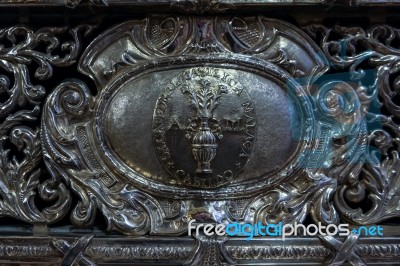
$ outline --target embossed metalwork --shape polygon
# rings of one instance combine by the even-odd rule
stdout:
[[[56,240],[51,243],[57,248],[57,249],[63,253],[65,253],[64,257],[61,263],[59,264],[62,266],[72,265],[78,263],[78,264],[91,265],[95,265],[95,264],[82,255],[83,250],[87,247],[94,236],[92,235],[86,235],[76,241],[77,242],[71,245],[69,244],[64,240]],[[79,262],[82,261],[81,263]]]
[[[198,235],[200,236],[196,236],[196,247],[191,257],[184,265],[235,265],[236,261],[232,258],[226,249],[224,244],[228,239],[225,237],[217,238],[214,236]]]
[[[298,208],[308,209],[305,198],[311,196],[322,197],[325,193],[315,193],[331,185],[334,181],[326,177],[315,177],[319,174],[307,169],[316,168],[323,163],[321,154],[326,154],[329,141],[332,124],[328,119],[317,124],[311,101],[302,87],[279,66],[297,75],[299,68],[307,77],[305,86],[325,71],[326,67],[315,46],[301,33],[290,26],[260,17],[226,19],[217,17],[217,28],[210,18],[193,19],[186,17],[166,18],[156,17],[148,20],[129,22],[100,37],[99,41],[108,46],[99,48],[94,55],[91,49],[83,56],[80,67],[83,72],[92,76],[99,86],[100,94],[93,98],[84,84],[78,80],[62,83],[47,100],[42,119],[46,163],[53,173],[64,176],[81,197],[81,202],[74,209],[72,220],[77,225],[92,224],[97,207],[106,215],[110,229],[116,229],[129,234],[160,233],[166,234],[184,232],[187,220],[201,212],[210,213],[211,208],[223,208],[220,217],[214,217],[217,221],[241,219],[248,222],[265,221],[269,216],[260,215],[266,206],[280,206],[267,204],[280,189],[267,190],[274,185],[286,187],[288,183],[307,183],[310,189],[299,193]],[[178,75],[177,79],[163,83],[161,95],[155,88],[147,100],[141,99],[136,86],[153,77],[152,72],[168,67],[168,75]],[[159,201],[177,198],[181,200],[178,214],[172,219],[166,217]],[[256,31],[246,39],[247,47],[230,44],[225,40],[229,35],[239,39],[242,26],[248,24]],[[235,219],[226,206],[235,206],[235,201],[225,200],[233,194],[247,198],[247,205]],[[276,60],[276,51],[290,60],[299,56],[315,63],[311,66],[287,64],[285,60]],[[122,39],[127,45],[110,48],[103,38]],[[299,48],[294,54],[279,45],[283,38]],[[302,221],[306,212],[286,213],[286,219]],[[152,32],[161,32],[168,42],[161,46],[153,45],[159,41]],[[155,165],[154,150],[163,165],[173,177]],[[180,35],[173,29],[191,21],[189,28]],[[148,121],[153,117],[153,138],[148,137]],[[264,108],[275,109],[275,114],[280,113],[280,123],[268,112]],[[113,59],[100,53],[105,49],[114,49]],[[265,87],[246,89],[255,79]],[[318,208],[315,218],[324,217],[324,208]],[[109,64],[105,67],[98,55],[109,58]],[[321,131],[325,131],[318,143],[313,140]],[[287,149],[280,157],[273,149]],[[211,66],[194,68],[190,64],[206,64]],[[285,27],[285,35],[279,35],[277,28]],[[223,56],[230,49],[238,55]],[[262,58],[273,58],[276,65],[271,64]],[[271,121],[275,121],[276,131],[266,131],[273,128]],[[216,204],[203,199],[219,199]],[[141,116],[136,115],[136,107],[142,110]],[[140,51],[130,47],[141,44]],[[248,199],[252,193],[259,193],[257,197]],[[290,108],[277,109],[283,103]],[[278,146],[271,142],[270,134],[276,136],[273,140]],[[149,151],[145,153],[137,153],[137,149]],[[143,31],[131,29],[136,27],[143,27]],[[213,51],[213,55],[202,55],[206,52]],[[141,78],[142,71],[150,73]],[[364,127],[357,120],[355,126]],[[224,142],[216,143],[224,135]],[[156,27],[150,33],[145,29]],[[99,73],[94,70],[99,67],[103,70]],[[136,40],[149,40],[142,44]],[[221,66],[232,70],[222,71]],[[305,40],[298,43],[296,37]],[[335,133],[346,135],[348,131]],[[217,40],[211,36],[221,36]],[[198,202],[189,200],[194,197]],[[196,111],[193,119],[192,110]],[[181,71],[187,65],[187,70]]]
[[[42,117],[45,156],[48,167],[74,184],[73,188],[81,197],[81,202],[74,209],[73,222],[78,225],[91,224],[98,207],[108,219],[109,229],[116,229],[128,234],[160,233],[165,234],[185,232],[187,221],[198,213],[215,214],[213,209],[221,209],[219,216],[212,216],[218,222],[240,220],[247,222],[302,222],[309,213],[315,222],[338,223],[342,219],[357,224],[371,223],[377,220],[358,221],[347,206],[344,197],[360,201],[363,190],[373,184],[358,182],[356,178],[363,171],[361,166],[371,167],[370,163],[364,163],[369,143],[367,121],[371,96],[365,87],[346,81],[333,79],[322,83],[316,90],[312,83],[327,69],[326,60],[312,41],[291,26],[261,17],[223,18],[154,17],[146,20],[129,22],[99,37],[96,42],[103,44],[95,52],[89,48],[80,62],[81,71],[93,77],[98,85],[99,95],[93,98],[83,83],[78,81],[65,82],[50,96]],[[287,152],[279,159],[267,134],[282,134],[278,124],[272,125],[268,121],[275,121],[268,112],[283,103],[288,107],[279,115],[281,123],[287,117],[288,124],[281,124],[290,135],[277,146],[282,153],[287,142]],[[158,78],[164,79],[164,75],[178,76],[155,87],[152,94],[141,94],[140,87],[146,87],[160,68]],[[176,216],[172,219],[165,215],[160,201],[178,199]],[[349,60],[329,55],[330,42],[321,46],[334,67],[350,66]],[[249,84],[258,79],[264,84],[265,95],[249,89]],[[240,141],[229,143],[236,126]],[[295,53],[280,44],[284,40],[297,49]],[[158,168],[154,165],[156,154],[164,168]],[[117,46],[101,40],[110,38],[119,42]],[[243,28],[254,29],[250,35],[244,34]],[[101,51],[114,50],[112,58]],[[353,71],[351,79],[360,78],[360,74]],[[146,137],[149,127],[153,128],[152,137]],[[205,64],[210,66],[193,68],[192,64]],[[267,95],[274,95],[275,102],[268,101]],[[385,217],[379,216],[380,221],[391,215],[386,209]],[[160,46],[159,35],[167,40]],[[177,32],[176,27],[187,28],[182,32]],[[241,200],[244,207],[237,206],[237,200]],[[273,142],[279,141],[278,135],[274,135]],[[222,151],[227,142],[229,150]],[[228,43],[228,36],[236,42]],[[135,108],[142,110],[139,117]],[[145,149],[148,153],[136,153]],[[272,160],[274,168],[268,168]],[[321,29],[313,25],[310,29]],[[226,57],[228,51],[235,52]],[[208,199],[219,199],[211,203]],[[205,51],[213,53],[204,56]],[[232,200],[225,200],[235,194]],[[309,64],[300,64],[308,60]]]
[[[332,248],[337,252],[334,258],[326,264],[333,265],[343,265],[347,260],[353,265],[366,265],[363,261],[359,256],[355,254],[354,249],[358,240],[359,236],[354,234],[350,234],[342,244],[332,236],[322,236],[320,237],[323,242],[331,248]]]
[[[0,40],[5,43],[11,43],[11,45],[0,45],[0,90],[5,99],[0,105],[0,118],[5,118],[0,125],[1,137],[1,162],[0,167],[1,171],[0,180],[1,188],[0,215],[13,217],[31,223],[51,223],[61,219],[70,207],[70,193],[66,186],[57,179],[53,180],[50,179],[40,183],[39,178],[41,172],[38,165],[42,158],[39,130],[30,128],[23,124],[37,119],[40,111],[40,105],[46,92],[43,86],[31,84],[27,65],[34,62],[38,65],[34,74],[37,79],[46,80],[52,76],[53,66],[62,67],[72,65],[75,61],[81,48],[78,34],[80,30],[90,31],[91,26],[83,25],[70,30],[73,41],[60,42],[58,36],[68,30],[64,28],[43,28],[36,32],[24,27],[12,27],[0,30]],[[37,193],[44,200],[53,202],[53,204],[42,210],[37,209],[34,198]],[[17,159],[15,154],[9,155],[10,151],[5,145],[9,142],[13,143],[23,155],[23,159]],[[54,50],[60,48],[68,53],[63,57],[53,54]],[[46,44],[46,52],[39,52],[35,50],[41,42]],[[23,110],[16,111],[17,107]]]
[[[186,237],[145,237],[135,238],[134,237],[94,237],[85,249],[80,254],[96,264],[121,264],[129,262],[130,265],[157,264],[155,263],[166,264],[183,265],[190,262],[196,254],[200,256],[222,251],[219,247],[206,250],[207,245],[218,245],[218,240],[206,241],[201,244],[192,238]],[[301,264],[312,264],[323,265],[326,259],[331,259],[336,255],[336,251],[327,247],[317,238],[308,238],[297,237],[284,240],[274,238],[256,238],[251,242],[239,238],[230,239],[223,244],[221,248],[225,249],[226,254],[222,255],[219,253],[219,261],[226,264],[251,265],[258,263],[273,263],[283,265],[300,263]],[[0,258],[1,262],[26,261],[26,264],[35,263],[59,265],[64,256],[51,242],[58,241],[64,241],[68,243],[75,243],[78,238],[70,237],[59,237],[54,238],[21,236],[3,238],[0,242]],[[397,239],[392,237],[378,238],[365,238],[361,237],[355,245],[351,253],[365,261],[366,265],[371,265],[387,263],[393,264],[398,263],[400,246]],[[205,252],[199,254],[195,252],[200,244]],[[339,245],[343,245],[342,240],[337,240]],[[218,261],[208,261],[212,264]],[[85,263],[80,261],[81,265]],[[223,256],[227,256],[228,260]]]
[[[352,170],[348,176],[342,175],[338,177],[339,186],[334,198],[336,208],[341,214],[342,219],[355,224],[373,224],[399,215],[398,202],[399,191],[398,174],[398,149],[396,145],[399,134],[399,127],[393,120],[399,117],[398,106],[394,101],[395,93],[398,83],[398,77],[399,51],[391,45],[399,36],[399,30],[386,25],[373,27],[367,30],[359,28],[346,28],[342,27],[326,28],[320,25],[312,25],[306,29],[312,34],[319,32],[324,33],[320,44],[325,54],[334,68],[341,69],[348,69],[351,81],[361,83],[367,75],[372,75],[374,83],[369,86],[359,85],[356,91],[363,106],[363,117],[369,125],[367,139],[369,148],[363,155],[365,162]],[[368,196],[372,201],[372,208],[366,214],[359,209],[352,209],[347,202],[357,203]],[[389,113],[388,115],[382,114],[374,106],[379,105],[378,93],[382,99],[382,103]],[[375,70],[368,73],[366,67],[359,67],[362,62],[367,64]],[[339,35],[338,39],[329,40],[329,36],[334,33]],[[394,82],[390,84],[389,77],[394,77]],[[347,53],[340,56],[340,49]],[[382,37],[386,42],[381,42]]]
[[[247,163],[255,136],[256,119],[253,104],[250,97],[243,86],[232,76],[222,71],[209,68],[195,68],[189,71],[184,71],[177,80],[172,80],[163,94],[158,98],[153,117],[153,142],[156,153],[164,167],[176,178],[176,182],[199,187],[214,187],[230,181],[242,170]],[[167,107],[171,108],[182,105],[180,94],[176,95],[175,90],[179,90],[181,94],[186,95],[195,115],[185,120],[185,114],[175,108],[175,112],[168,112]],[[187,154],[185,145],[180,145],[181,149],[177,149],[177,142],[185,140],[176,138],[183,135],[190,142],[192,155],[198,165],[195,171],[192,166],[183,155]],[[213,175],[213,171],[210,165],[217,153],[218,143],[224,141],[223,145],[232,147],[228,150],[220,151],[219,157],[225,160],[215,163],[226,167]],[[225,110],[213,113],[221,101],[229,101],[235,104],[234,106],[225,106]],[[228,159],[234,149],[236,158]],[[233,138],[241,138],[241,141],[230,140]]]
[[[275,1],[186,1],[152,1],[157,6],[167,6],[189,15],[156,15],[125,22],[105,31],[91,42],[82,54],[80,32],[91,33],[93,26],[83,25],[73,28],[43,28],[35,31],[25,27],[15,26],[0,30],[0,214],[33,224],[33,234],[38,236],[0,238],[0,262],[31,259],[64,265],[106,263],[163,263],[192,265],[278,263],[320,263],[339,265],[347,261],[354,265],[398,261],[400,254],[398,238],[389,236],[372,239],[351,235],[345,239],[327,236],[280,239],[257,237],[251,243],[239,238],[222,238],[200,235],[193,238],[186,236],[189,221],[220,223],[276,223],[309,222],[327,224],[371,225],[399,217],[399,120],[399,29],[386,25],[376,25],[369,28],[314,25],[296,27],[283,21],[259,16],[215,15],[252,5],[269,6]],[[69,212],[73,226],[91,228],[96,222],[96,217],[103,216],[109,230],[136,237],[108,236],[83,229],[78,237],[68,237],[47,226],[66,217]],[[52,92],[42,81],[52,77],[57,68],[73,66],[78,60],[77,69],[96,84],[77,79],[60,80]],[[73,7],[89,5],[121,5],[125,1],[68,1],[52,4]],[[348,1],[352,5],[371,5],[378,1]],[[42,159],[51,177],[41,175]],[[144,5],[146,1],[132,1],[129,5]],[[301,4],[317,2],[311,0],[295,2]],[[64,41],[69,33],[73,41]]]

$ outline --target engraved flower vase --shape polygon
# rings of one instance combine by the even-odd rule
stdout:
[[[209,128],[208,119],[207,117],[202,117],[200,126],[198,132],[194,136],[192,142],[192,152],[193,156],[197,163],[197,168],[195,172],[205,174],[211,174],[212,170],[210,167],[210,162],[214,159],[216,155],[216,151],[218,146],[216,138]]]

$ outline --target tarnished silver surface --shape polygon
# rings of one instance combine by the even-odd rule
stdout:
[[[352,226],[379,224],[400,216],[399,149],[399,29],[385,24],[375,25],[368,28],[333,26],[318,24],[294,26],[282,20],[253,15],[234,15],[239,7],[272,5],[275,1],[151,1],[156,6],[166,5],[182,14],[151,15],[126,20],[90,39],[91,44],[84,48],[82,39],[95,30],[93,25],[82,25],[72,28],[47,27],[35,30],[20,25],[0,29],[0,214],[34,225],[24,236],[16,236],[17,226],[11,233],[0,226],[9,236],[0,237],[0,262],[94,265],[99,263],[213,265],[287,264],[291,263],[340,265],[347,262],[354,265],[398,263],[400,255],[398,227],[388,229],[385,237],[370,238],[351,234],[348,238],[324,236],[281,239],[256,237],[253,241],[227,237],[187,236],[189,221],[220,223],[285,223],[300,222],[330,224],[348,223]],[[52,1],[50,5],[84,6],[89,5],[126,5],[124,1]],[[74,66],[80,73],[65,73],[54,88],[46,88],[46,82],[65,67]],[[68,216],[73,228],[89,228],[81,231],[58,229],[57,223]],[[345,1],[350,5],[397,4],[389,1],[360,1]],[[100,216],[104,218],[108,230],[94,230]],[[308,4],[325,5],[333,2],[295,1],[300,5]],[[129,5],[145,6],[149,1],[133,1]],[[39,2],[20,2],[20,5],[43,5]]]

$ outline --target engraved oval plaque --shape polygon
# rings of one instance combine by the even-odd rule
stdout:
[[[287,177],[297,170],[304,151],[305,144],[310,137],[304,137],[312,133],[309,117],[312,113],[306,97],[298,97],[302,92],[301,88],[282,78],[282,73],[277,74],[275,69],[265,69],[262,73],[248,67],[237,69],[215,65],[150,71],[138,76],[129,71],[102,92],[98,108],[104,110],[105,116],[98,116],[97,134],[100,140],[104,140],[104,154],[111,169],[116,169],[132,182],[150,190],[161,189],[165,192],[190,191],[195,194],[202,191],[197,189],[210,189],[204,194],[217,194],[216,187],[225,193],[232,191],[239,194],[261,189]]]
[[[198,187],[212,187],[229,182],[241,172],[247,163],[252,152],[256,128],[256,117],[254,104],[247,91],[234,77],[221,69],[213,68],[192,68],[182,72],[167,85],[165,91],[158,97],[153,117],[153,143],[157,156],[164,167],[178,183]]]

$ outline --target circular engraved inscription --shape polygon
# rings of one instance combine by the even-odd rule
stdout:
[[[244,86],[232,76],[220,69],[212,68],[192,68],[184,71],[171,81],[156,102],[153,118],[152,132],[155,151],[162,164],[175,180],[176,184],[182,184],[193,187],[206,188],[216,187],[231,181],[243,170],[249,159],[255,138],[256,124],[255,106]]]

